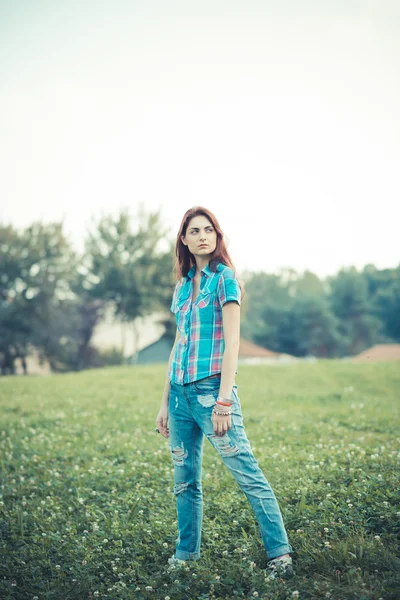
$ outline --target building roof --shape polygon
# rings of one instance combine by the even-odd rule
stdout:
[[[398,360],[400,360],[400,344],[378,344],[364,351],[357,355],[352,357],[352,361],[363,362],[368,362]]]
[[[269,350],[241,337],[240,341],[239,352],[239,358],[252,357],[261,357],[276,358],[280,356],[280,353]]]

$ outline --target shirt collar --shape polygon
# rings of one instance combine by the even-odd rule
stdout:
[[[200,271],[205,273],[208,277],[215,275],[215,273],[209,268],[209,264],[208,264]],[[187,274],[187,278],[192,279],[196,271],[196,265],[193,265]],[[217,272],[221,271],[224,266],[220,261],[217,265]]]

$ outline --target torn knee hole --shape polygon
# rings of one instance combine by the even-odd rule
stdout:
[[[178,483],[174,485],[174,494],[177,495],[183,492],[187,489],[188,485],[188,483],[186,482],[181,482],[183,483]]]
[[[223,437],[213,434],[209,436],[213,441],[217,450],[221,456],[230,456],[238,454],[240,451],[239,447],[233,445],[229,436],[227,432]]]
[[[188,452],[184,450],[183,443],[181,445],[171,449],[171,452],[173,460],[175,465],[183,465],[184,459],[188,456]]]

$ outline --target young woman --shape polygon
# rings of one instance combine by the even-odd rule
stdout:
[[[215,216],[206,208],[198,206],[187,211],[184,216],[176,240],[176,266],[177,280],[170,310],[175,314],[177,327],[176,338],[170,356],[166,381],[160,409],[156,419],[156,430],[170,440],[170,448],[174,470],[174,486],[178,525],[175,554],[169,559],[170,569],[200,558],[203,509],[201,473],[204,435],[209,440],[249,500],[258,522],[263,542],[269,561],[270,577],[292,572],[292,559],[288,554],[294,551],[289,542],[276,497],[254,456],[244,428],[241,405],[235,380],[240,340],[240,306],[243,295],[243,286],[236,273],[225,244],[223,233]]]

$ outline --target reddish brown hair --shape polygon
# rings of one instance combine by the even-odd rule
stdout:
[[[192,266],[196,264],[193,254],[189,251],[188,247],[183,244],[181,237],[186,235],[187,228],[192,218],[199,215],[205,216],[211,223],[216,231],[217,237],[216,247],[209,262],[209,267],[213,272],[217,272],[217,264],[220,262],[233,269],[238,279],[241,291],[241,299],[244,295],[244,285],[237,272],[233,264],[226,246],[223,232],[217,219],[211,211],[202,206],[195,206],[185,212],[177,236],[175,250],[175,264],[174,268],[177,281],[187,275]]]

